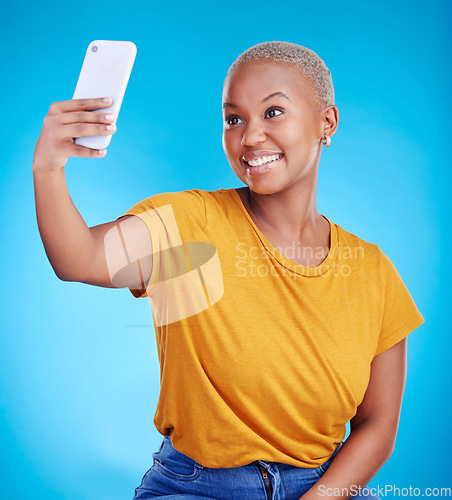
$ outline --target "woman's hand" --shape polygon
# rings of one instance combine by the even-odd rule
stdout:
[[[94,135],[111,135],[117,130],[114,124],[115,116],[111,114],[89,111],[96,109],[107,107],[113,103],[111,99],[106,101],[102,98],[93,98],[91,99],[77,99],[52,103],[48,113],[44,119],[43,127],[35,149],[33,161],[33,172],[49,171],[61,169],[66,163],[69,157],[82,157],[97,158],[105,156],[105,150],[94,149],[75,144],[73,138]]]

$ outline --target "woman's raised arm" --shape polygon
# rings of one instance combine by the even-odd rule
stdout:
[[[37,220],[40,233],[48,258],[57,276],[64,281],[77,281],[105,287],[141,287],[149,277],[152,266],[152,248],[149,232],[145,224],[137,217],[132,216],[95,227],[89,228],[75,206],[69,194],[65,177],[64,167],[69,157],[85,157],[94,158],[104,156],[97,150],[76,145],[73,137],[114,133],[116,127],[112,124],[115,117],[93,110],[109,106],[111,102],[100,99],[81,99],[53,103],[46,118],[35,150],[33,161],[33,171]],[[138,260],[130,260],[130,255],[139,256]]]

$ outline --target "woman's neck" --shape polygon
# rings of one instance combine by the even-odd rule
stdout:
[[[316,204],[316,184],[303,189],[299,188],[297,193],[295,189],[273,194],[262,194],[256,193],[246,187],[248,210],[251,211],[250,215],[261,230],[279,237],[283,240],[292,240],[306,243],[318,241],[319,235],[326,227],[329,231],[328,221],[319,214]]]

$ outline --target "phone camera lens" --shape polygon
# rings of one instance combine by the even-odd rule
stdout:
[[[97,52],[98,48],[97,46],[93,46],[92,49],[93,52]]]

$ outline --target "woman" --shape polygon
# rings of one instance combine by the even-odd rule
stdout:
[[[116,221],[88,228],[72,203],[65,184],[63,166],[69,156],[95,156],[99,153],[73,144],[73,137],[108,133],[105,114],[86,111],[109,105],[95,100],[69,101],[52,104],[36,148],[33,165],[38,223],[47,254],[58,277],[108,287],[128,286],[135,296],[149,296],[153,313],[161,372],[161,390],[154,423],[164,438],[159,451],[153,454],[154,463],[135,492],[135,498],[307,499],[330,496],[337,498],[376,498],[365,486],[391,455],[396,437],[405,380],[406,336],[424,321],[392,263],[378,247],[346,231],[316,210],[316,192],[318,169],[322,148],[329,145],[339,123],[330,73],[322,60],[310,49],[283,42],[266,42],[250,48],[233,63],[226,78],[223,93],[224,149],[230,165],[245,187],[212,191],[193,190],[155,195],[141,202]],[[347,421],[351,427],[350,436],[343,442]]]

